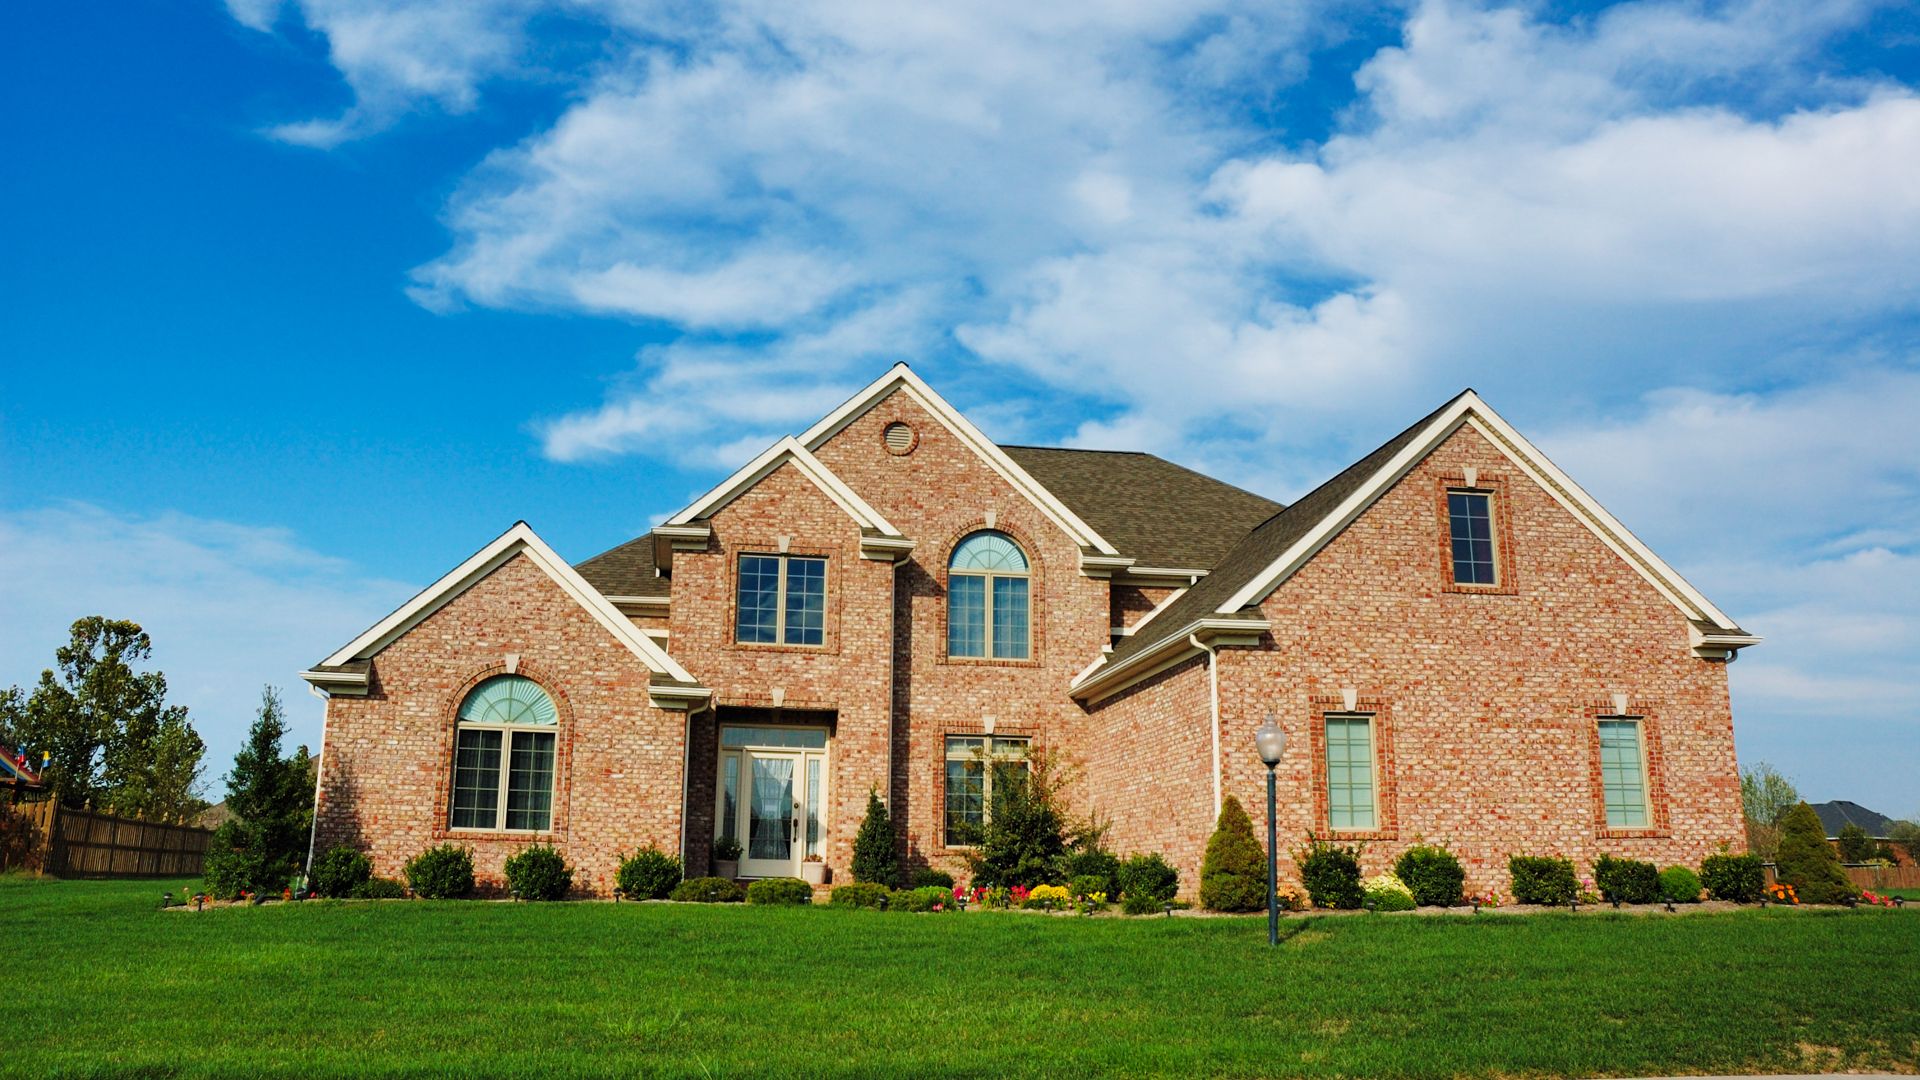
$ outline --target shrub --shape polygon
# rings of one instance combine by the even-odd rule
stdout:
[[[1041,751],[1031,753],[1025,777],[1012,768],[996,773],[992,804],[977,847],[966,854],[973,883],[988,886],[1056,884],[1064,882],[1063,864],[1069,849],[1069,834],[1075,830],[1064,808],[1064,789],[1068,780]]]
[[[1069,853],[1062,861],[1062,871],[1070,883],[1078,883],[1082,878],[1093,877],[1100,879],[1100,886],[1095,891],[1104,892],[1110,901],[1116,899],[1124,893],[1124,884],[1121,878],[1122,863],[1114,854],[1096,846],[1089,846]]]
[[[410,887],[416,896],[429,899],[463,898],[473,892],[474,880],[471,853],[469,849],[446,843],[419,853],[405,865],[405,873]]]
[[[756,905],[809,905],[814,900],[811,886],[799,878],[777,877],[759,880],[747,885],[745,902]]]
[[[1571,904],[1579,886],[1572,862],[1566,858],[1513,856],[1508,860],[1514,898],[1517,903],[1552,905]]]
[[[1667,868],[1659,872],[1659,885],[1662,897],[1680,903],[1699,903],[1702,890],[1701,879],[1689,868],[1675,865]]]
[[[352,899],[403,899],[406,895],[406,886],[401,882],[391,878],[371,877],[352,888],[348,896]]]
[[[845,907],[886,908],[893,891],[879,883],[849,883],[832,888],[829,899],[831,904]]]
[[[1361,907],[1364,899],[1359,861],[1360,851],[1358,846],[1336,844],[1309,836],[1308,846],[1294,853],[1304,886],[1314,906],[1319,908],[1352,909]]]
[[[1089,874],[1075,877],[1070,881],[1068,888],[1071,896],[1077,899],[1098,896],[1105,900],[1116,894],[1109,892],[1109,882],[1105,877]]]
[[[877,883],[890,886],[896,883],[898,877],[897,844],[895,831],[887,808],[877,795],[877,790],[870,789],[867,812],[855,838],[851,870],[855,882]]]
[[[371,878],[371,863],[367,856],[351,846],[342,845],[332,848],[315,860],[309,876],[309,887],[321,897],[332,898],[347,897],[356,888]]]
[[[1138,896],[1144,901],[1151,903],[1156,910],[1166,901],[1172,900],[1178,894],[1179,872],[1157,853],[1131,855],[1120,867],[1119,876],[1120,896],[1127,898]]]
[[[286,885],[287,875],[266,859],[241,822],[230,820],[217,828],[210,839],[203,864],[204,884],[209,894],[220,900],[236,900],[242,892],[271,893],[280,891]]]
[[[1604,900],[1614,903],[1644,904],[1657,902],[1661,898],[1658,868],[1654,864],[1637,860],[1618,858],[1603,854],[1593,864],[1595,882]]]
[[[928,886],[894,893],[888,906],[888,910],[913,913],[957,910],[957,905],[950,889],[933,886]]]
[[[1208,909],[1219,911],[1248,911],[1264,908],[1267,899],[1265,853],[1254,834],[1251,820],[1235,797],[1228,795],[1223,801],[1216,828],[1207,844],[1201,874],[1201,902]]]
[[[1464,871],[1457,857],[1442,845],[1416,844],[1402,853],[1394,863],[1394,874],[1409,889],[1418,905],[1451,907],[1461,903],[1464,886]]]
[[[1065,908],[1071,901],[1071,894],[1067,888],[1059,885],[1046,884],[1035,886],[1021,903],[1022,908],[1045,910],[1059,910]]]
[[[1846,863],[1865,863],[1875,856],[1876,844],[1866,830],[1857,824],[1849,822],[1838,832],[1837,841],[1839,858]]]
[[[1832,904],[1853,900],[1859,893],[1847,877],[1825,836],[1825,830],[1812,808],[1803,802],[1789,809],[1781,820],[1781,834],[1776,862],[1776,876],[1779,881],[1793,886],[1801,903]]]
[[[1156,915],[1163,914],[1167,900],[1148,894],[1124,893],[1121,903],[1122,911],[1130,915]]]
[[[684,880],[669,893],[670,900],[684,902],[715,903],[729,903],[740,902],[746,899],[746,890],[730,879],[717,877],[705,877]]]
[[[1752,853],[1736,855],[1723,852],[1705,857],[1701,865],[1700,878],[1709,895],[1714,899],[1742,903],[1758,903],[1762,897],[1764,884],[1764,868],[1760,858]]]
[[[1417,906],[1415,896],[1409,887],[1392,872],[1368,879],[1363,883],[1362,888],[1366,904],[1374,910],[1384,912],[1392,912],[1414,910]]]
[[[940,887],[950,890],[954,887],[955,882],[951,874],[935,868],[927,867],[918,870],[913,874],[910,884],[912,888],[933,887]]]
[[[616,874],[616,885],[630,900],[664,899],[683,878],[682,866],[679,859],[651,847],[636,852],[621,861]]]
[[[566,865],[563,857],[551,844],[535,844],[523,849],[506,860],[504,870],[509,888],[518,894],[521,899],[532,901],[552,901],[565,899],[572,886],[573,870]]]

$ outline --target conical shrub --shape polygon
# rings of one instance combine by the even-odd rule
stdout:
[[[1808,804],[1801,802],[1787,811],[1780,821],[1781,833],[1776,861],[1776,876],[1781,882],[1793,885],[1800,901],[1804,903],[1835,904],[1851,900],[1858,894],[1839,862],[1817,814]]]
[[[1229,794],[1224,800],[1215,831],[1208,841],[1201,874],[1201,900],[1204,907],[1217,911],[1247,911],[1263,909],[1267,902],[1266,855],[1254,832],[1251,820],[1237,799]]]

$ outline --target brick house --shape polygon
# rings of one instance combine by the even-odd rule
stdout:
[[[1308,834],[1364,839],[1370,874],[1417,838],[1446,842],[1467,862],[1470,888],[1505,888],[1508,853],[1562,853],[1583,864],[1603,852],[1686,864],[1744,836],[1725,666],[1754,639],[1691,587],[1469,390],[1288,507],[1148,455],[996,445],[902,364],[800,435],[784,439],[652,532],[573,567],[521,522],[302,677],[328,695],[314,844],[356,844],[388,875],[416,852],[448,839],[473,847],[481,879],[497,884],[505,857],[535,839],[559,845],[586,891],[605,895],[620,854],[648,845],[682,854],[690,874],[706,873],[717,837],[740,842],[742,876],[792,875],[813,854],[843,880],[870,789],[889,802],[908,862],[956,869],[1004,783],[1038,751],[1075,765],[1074,798],[1106,822],[1113,850],[1163,852],[1190,893],[1223,795],[1259,809],[1265,778],[1250,735],[1269,716],[1290,734],[1279,777],[1282,856]]]

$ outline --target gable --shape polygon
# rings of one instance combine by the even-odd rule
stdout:
[[[666,522],[670,526],[685,526],[710,517],[782,467],[791,466],[829,498],[860,528],[873,530],[884,536],[900,537],[898,530],[848,486],[797,440],[790,436],[782,439],[734,474]]]

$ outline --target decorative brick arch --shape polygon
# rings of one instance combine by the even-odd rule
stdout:
[[[505,660],[477,668],[441,703],[436,724],[439,732],[435,779],[435,817],[432,838],[442,840],[532,842],[541,837],[563,845],[569,833],[573,746],[577,728],[570,699],[557,678],[540,664],[521,659],[510,669]],[[551,828],[545,833],[494,831],[454,830],[450,826],[454,750],[459,708],[471,693],[485,680],[506,674],[519,675],[536,683],[553,701],[556,709],[555,772],[553,819]]]

